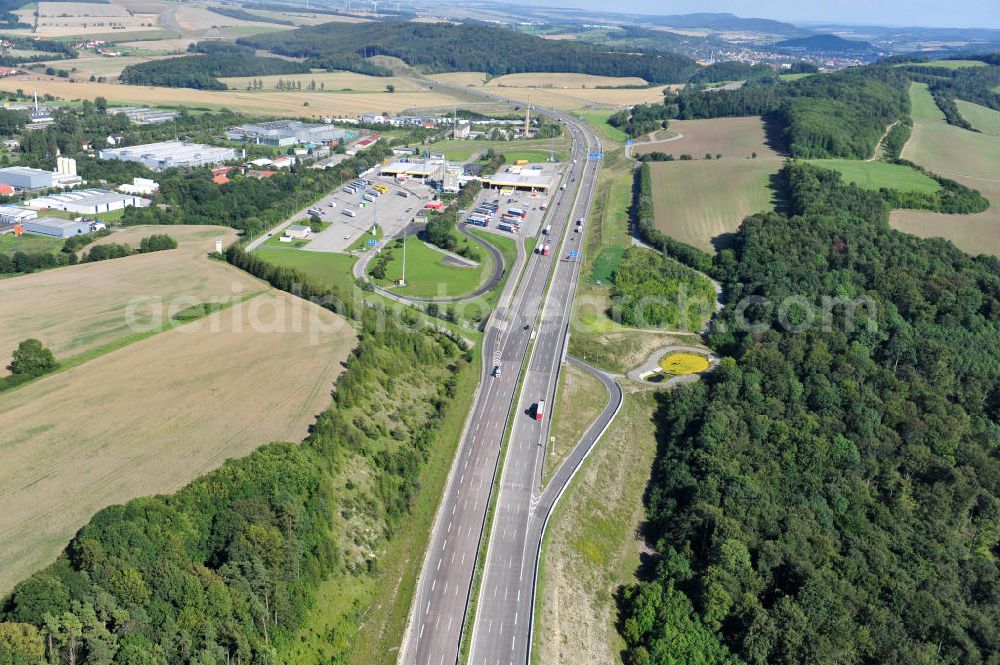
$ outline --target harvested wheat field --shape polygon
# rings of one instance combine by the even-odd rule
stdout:
[[[376,77],[344,71],[329,72],[317,71],[306,74],[293,74],[251,77],[261,82],[264,90],[273,90],[279,80],[285,82],[300,83],[304,91],[312,81],[318,86],[322,83],[326,92],[344,91],[349,92],[372,92],[383,93],[390,84],[394,86],[397,94],[403,92],[419,92],[427,89],[412,79],[397,77]],[[219,79],[232,89],[246,89],[251,79],[250,77],[232,77]]]
[[[698,159],[702,159],[707,152],[713,155],[722,154],[724,158],[747,159],[756,151],[758,160],[775,160],[779,161],[784,159],[767,140],[764,121],[758,117],[727,118],[692,120],[672,120],[668,128],[676,139],[663,141],[637,144],[634,148],[634,153],[638,155],[653,152],[664,152],[678,157],[682,154],[689,154]]]
[[[96,55],[91,56],[84,56],[70,60],[57,60],[41,63],[57,69],[72,69],[70,76],[78,80],[82,79],[86,80],[91,76],[100,77],[117,78],[126,66],[173,57],[178,57],[177,55],[108,57]],[[149,41],[150,45],[155,43]]]
[[[618,77],[571,73],[518,73],[506,75],[491,79],[485,86],[490,87],[531,87],[565,89],[574,89],[595,88],[599,86],[647,86],[647,81],[638,77]]]
[[[178,241],[178,249],[66,267],[0,280],[0,362],[5,368],[16,345],[26,337],[36,337],[52,350],[58,359],[63,359],[130,336],[133,332],[126,315],[130,310],[140,330],[147,330],[156,317],[168,318],[167,306],[184,307],[213,298],[229,299],[262,291],[268,288],[266,284],[223,262],[209,259],[207,253],[213,251],[216,237],[230,243],[236,236],[231,228],[211,226],[140,226],[113,234],[97,243],[112,242],[136,246],[141,238],[157,233],[166,233]]]
[[[656,227],[672,237],[708,252],[727,246],[730,234],[736,231],[746,217],[755,213],[773,210],[774,206],[771,178],[781,169],[781,162],[776,160],[747,160],[722,158],[722,160],[706,160],[661,162],[651,164]]]
[[[126,33],[160,30],[159,13],[138,13],[118,4],[83,2],[39,2],[37,7],[38,15],[37,30],[21,29],[10,31],[14,34],[27,34],[42,38],[117,32]],[[16,10],[22,22],[34,24],[35,7]]]
[[[914,128],[911,138],[905,146],[902,156],[932,171],[980,191],[990,202],[990,207],[984,212],[973,215],[955,215],[909,210],[892,211],[889,222],[894,228],[922,237],[940,237],[949,240],[962,250],[972,254],[984,253],[1000,256],[1000,136],[969,131],[947,124],[932,99],[925,85],[913,84],[910,91],[914,122]],[[996,116],[984,113],[979,120],[1000,126],[1000,113],[989,111]]]
[[[36,90],[41,95],[47,93],[66,100],[91,99],[101,96],[111,102],[149,106],[187,107],[197,109],[228,109],[262,116],[299,117],[321,117],[327,115],[358,115],[373,111],[395,113],[410,109],[450,106],[464,101],[465,97],[437,89],[417,92],[370,92],[366,93],[344,92],[286,92],[208,91],[183,88],[149,87],[105,83],[73,82],[52,77],[22,75],[0,79],[0,90],[14,91],[20,89]],[[386,81],[380,78],[383,91]]]
[[[326,310],[281,292],[271,291],[222,312],[141,341],[64,372],[57,373],[0,396],[0,465],[4,470],[0,482],[0,595],[31,573],[49,564],[74,534],[98,509],[139,496],[173,491],[233,457],[241,456],[272,440],[300,441],[317,414],[329,404],[332,386],[357,338],[349,323]],[[302,319],[301,329],[295,329],[295,311]]]

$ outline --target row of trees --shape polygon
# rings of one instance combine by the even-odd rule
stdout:
[[[665,52],[631,52],[579,42],[559,42],[484,24],[423,23],[406,21],[374,21],[365,23],[337,22],[305,27],[288,33],[256,35],[239,39],[238,43],[284,55],[307,58],[309,66],[330,68],[334,64],[351,70],[363,58],[379,55],[398,57],[410,65],[424,67],[432,71],[481,71],[494,75],[522,72],[574,72],[609,76],[640,77],[652,83],[683,82],[699,68],[694,61],[684,56]]]
[[[469,208],[475,200],[482,188],[480,181],[470,181],[463,186],[460,192],[441,213],[429,215],[424,235],[427,241],[445,250],[454,252],[473,260],[481,260],[483,254],[479,248],[457,234],[456,226],[459,221],[459,210]]]
[[[43,269],[78,264],[77,252],[81,249],[95,240],[110,234],[110,229],[92,233],[75,235],[65,240],[59,252],[49,251],[26,252],[22,251],[17,251],[10,254],[0,254],[0,275],[27,273]]]
[[[177,241],[167,234],[154,234],[141,239],[139,249],[134,249],[128,245],[111,243],[96,245],[82,257],[81,263],[93,262],[129,256],[138,253],[147,253],[177,248]]]
[[[792,215],[762,214],[744,220],[732,248],[716,255],[712,271],[725,283],[728,305],[709,342],[728,357],[708,380],[660,395],[657,415],[658,454],[647,495],[647,536],[660,553],[653,578],[622,591],[621,620],[628,664],[692,662],[816,665],[883,662],[990,663],[1000,651],[1000,630],[995,619],[1000,608],[1000,459],[995,455],[1000,414],[1000,261],[992,257],[969,257],[944,240],[920,240],[889,228],[888,206],[880,193],[844,185],[836,173],[792,162],[783,174]]]

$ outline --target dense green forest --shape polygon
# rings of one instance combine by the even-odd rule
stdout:
[[[640,104],[627,109],[616,112],[609,117],[608,124],[620,129],[634,139],[668,127],[668,115],[667,108],[661,104]]]
[[[170,87],[181,87],[211,90],[224,90],[228,87],[217,79],[221,77],[281,75],[309,73],[310,69],[307,65],[279,58],[257,56],[252,48],[219,42],[199,42],[188,47],[195,55],[143,62],[125,67],[119,78],[121,82],[134,85],[148,85]]]
[[[554,41],[483,24],[460,24],[384,21],[360,23],[337,22],[301,28],[295,31],[256,35],[238,39],[238,43],[283,55],[308,58],[307,63],[314,67],[327,68],[332,61],[349,65],[358,59],[379,55],[393,56],[432,72],[465,71],[481,71],[496,75],[524,72],[572,72],[612,76],[636,76],[653,83],[683,82],[699,68],[687,57],[669,53],[626,52],[580,42]]]
[[[770,80],[751,81],[738,90],[704,91],[698,90],[668,97],[666,101],[671,116],[683,119],[754,115],[772,116],[776,124],[782,127],[782,139],[793,156],[805,158],[843,157],[848,158],[866,158],[870,156],[887,126],[907,115],[909,110],[908,87],[909,79],[906,73],[888,65],[879,64],[786,82],[774,82]]]
[[[406,328],[367,308],[352,309],[345,295],[315,284],[296,271],[273,267],[233,246],[227,258],[281,289],[300,285],[304,296],[321,298],[325,306],[359,318],[360,342],[338,382],[332,406],[319,416],[310,436],[301,444],[272,443],[246,457],[231,461],[172,495],[141,498],[102,510],[79,532],[56,563],[18,585],[3,605],[0,641],[18,643],[19,652],[0,655],[15,664],[39,665],[38,653],[47,650],[51,662],[126,665],[180,663],[276,663],[309,610],[320,580],[369,575],[377,568],[377,553],[405,520],[415,492],[419,474],[455,394],[458,373],[470,366],[471,354],[441,332]]]
[[[690,77],[689,83],[707,83],[746,80],[773,76],[773,72],[769,65],[763,64],[753,65],[735,61],[723,61],[706,66]]]
[[[887,204],[880,194],[844,185],[837,173],[795,162],[782,172],[793,215],[767,213],[746,219],[732,248],[716,255],[713,272],[724,283],[729,304],[711,333],[711,346],[729,357],[706,381],[661,395],[657,419],[658,455],[647,493],[647,535],[660,553],[653,578],[622,590],[621,621],[628,664],[697,662],[787,665],[886,663],[1000,663],[1000,458],[1000,259],[967,256],[944,240],[923,240],[890,229]],[[857,304],[831,306],[828,297]]]
[[[714,311],[716,296],[711,283],[704,277],[665,254],[644,248],[631,247],[626,250],[622,261],[615,269],[612,279],[611,292],[613,303],[610,314],[613,319],[628,326],[640,328],[665,328],[699,333]]]

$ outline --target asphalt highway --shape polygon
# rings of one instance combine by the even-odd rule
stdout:
[[[600,141],[589,127],[566,114],[537,109],[566,123],[573,138],[573,160],[563,178],[568,188],[555,194],[546,222],[552,226],[550,255],[530,254],[519,282],[513,279],[485,331],[482,382],[443,497],[424,562],[399,660],[404,665],[446,665],[456,663],[491,491],[497,481],[501,447],[511,409],[514,415],[497,501],[476,618],[472,630],[470,663],[524,663],[528,659],[535,571],[544,521],[562,490],[543,493],[539,483],[558,373],[568,339],[569,320],[580,263],[567,255],[580,242],[572,229],[577,219],[587,219],[597,180],[599,160],[588,160],[588,151],[600,151]],[[555,477],[564,487],[591,446],[614,414],[607,409],[568,458],[577,465],[560,467]],[[536,404],[543,399],[548,407],[541,422],[534,418]],[[523,387],[518,391],[520,371],[527,359]],[[496,363],[502,368],[498,377],[491,374]],[[593,441],[584,446],[593,431]]]

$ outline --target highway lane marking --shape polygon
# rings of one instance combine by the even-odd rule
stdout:
[[[425,610],[425,615],[429,613],[429,610],[431,603],[432,602],[428,601]]]
[[[418,639],[422,638],[423,633],[426,626],[426,624],[422,624],[418,638]]]
[[[436,577],[432,582],[432,587],[431,591],[433,592],[435,590],[436,586]]]

